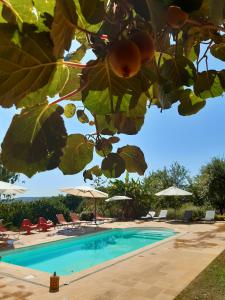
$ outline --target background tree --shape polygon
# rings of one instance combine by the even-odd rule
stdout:
[[[164,167],[162,170],[158,170],[150,173],[146,178],[145,176],[143,183],[146,190],[147,190],[152,202],[152,206],[163,208],[170,206],[175,208],[179,207],[182,203],[183,199],[174,197],[159,197],[155,196],[156,193],[162,190],[170,187],[174,185],[175,186],[182,189],[188,189],[191,180],[189,175],[189,171],[182,165],[181,166],[178,162],[174,162],[169,168]]]
[[[225,158],[213,158],[211,162],[202,167],[200,171],[200,175],[196,179],[196,188],[199,198],[205,203],[210,202],[212,206],[219,210],[222,215],[225,208]]]

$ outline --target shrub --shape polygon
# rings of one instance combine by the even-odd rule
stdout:
[[[216,214],[215,219],[217,221],[225,221],[225,215],[222,215]]]
[[[87,212],[85,211],[81,213],[80,218],[82,220],[87,221],[91,221],[94,219],[94,215],[93,212]]]

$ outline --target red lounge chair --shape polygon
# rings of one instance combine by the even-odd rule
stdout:
[[[22,222],[21,229],[27,232],[27,234],[29,234],[32,232],[30,231],[38,228],[38,224],[32,224],[30,220],[28,219],[24,219]]]
[[[66,226],[73,225],[73,222],[67,222],[65,219],[63,214],[56,214],[56,217],[58,221],[58,224],[56,225]]]
[[[74,225],[78,225],[78,227],[82,224],[87,224],[90,222],[86,221],[81,221],[78,215],[74,212],[70,212],[70,217]]]
[[[52,221],[48,221],[43,217],[39,217],[38,226],[39,229],[43,231],[47,231],[49,228],[54,227],[54,223]]]

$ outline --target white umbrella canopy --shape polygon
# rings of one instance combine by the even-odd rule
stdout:
[[[61,188],[59,190],[68,194],[85,198],[93,199],[94,200],[95,212],[95,225],[96,223],[96,210],[97,212],[96,205],[96,199],[103,198],[107,198],[108,196],[108,194],[101,191],[95,189],[91,187],[85,186],[79,186],[75,187]]]
[[[193,194],[191,193],[186,191],[178,188],[174,186],[172,186],[159,192],[154,195],[159,196],[190,196]]]
[[[23,187],[18,186],[7,182],[0,181],[0,194],[9,195],[13,195],[23,193],[27,191],[27,189]]]
[[[91,187],[85,186],[78,186],[76,187],[60,188],[59,190],[68,194],[71,194],[75,196],[83,197],[88,198],[107,198],[108,196],[108,194],[101,191],[95,189]]]
[[[124,200],[132,200],[132,198],[125,196],[114,196],[105,200],[107,202],[119,201]]]

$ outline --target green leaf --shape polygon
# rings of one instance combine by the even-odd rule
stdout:
[[[96,153],[101,156],[104,157],[108,155],[112,150],[112,146],[109,140],[104,138],[101,139],[96,142],[95,150],[96,148]]]
[[[107,140],[112,144],[117,143],[120,141],[120,138],[115,136],[111,137]]]
[[[17,104],[22,99],[32,92],[36,91],[46,85],[51,78],[56,68],[56,64],[55,59],[52,53],[53,48],[51,40],[47,32],[36,33],[33,28],[27,26],[23,27],[23,32],[19,34],[20,40],[20,46],[13,43],[12,39],[16,31],[16,27],[10,26],[7,24],[0,24],[0,38],[1,42],[0,53],[0,104],[4,107],[10,107],[14,104]]]
[[[68,136],[67,143],[64,149],[63,150],[63,156],[61,157],[61,161],[59,167],[62,172],[67,175],[71,174],[75,174],[79,172],[84,169],[86,165],[92,161],[93,157],[93,151],[94,145],[89,141],[88,141],[86,137],[80,134],[73,134]]]
[[[27,108],[46,103],[48,97],[52,98],[61,91],[64,87],[64,86],[68,79],[69,73],[68,67],[63,65],[57,65],[57,66],[51,77],[48,82],[43,88],[39,89],[36,91],[29,94],[21,100],[15,105],[19,108],[23,107],[22,108],[26,107]]]
[[[136,104],[136,100],[133,104],[131,100],[130,110],[127,112],[123,112],[112,114],[111,117],[113,122],[113,126],[116,128],[118,133],[122,133],[132,135],[137,133],[141,128],[144,123],[144,121],[146,110],[147,102],[147,98],[143,93]]]
[[[70,53],[66,55],[65,59],[66,61],[70,61],[74,62],[73,61],[77,62],[82,60],[84,57],[86,53],[86,46],[82,44],[82,45],[75,50],[75,51]]]
[[[71,104],[67,104],[64,108],[64,114],[67,118],[71,118],[75,115],[76,111],[76,106],[74,104],[70,103]]]
[[[104,63],[99,62],[96,66],[91,67],[86,74],[88,82],[88,86],[82,93],[82,100],[85,106],[93,113],[100,115],[129,111],[131,103],[137,103],[142,95],[143,89],[147,91],[147,90],[151,83],[145,74],[140,73],[136,76],[129,79],[125,79],[117,77],[110,69],[106,60]]]
[[[101,22],[92,24],[88,22],[82,12],[81,0],[74,0],[76,6],[76,10],[78,15],[78,26],[91,32],[98,32],[101,26]],[[85,43],[86,45],[87,37],[86,39],[86,34],[78,29],[76,31],[76,38],[81,44]],[[94,17],[98,16],[98,12],[93,12],[92,8],[89,13],[86,9],[84,9],[84,5],[83,6],[83,11],[86,15],[88,18],[88,14],[89,14],[90,22],[92,13],[94,13],[93,16]],[[93,4],[97,3],[97,0],[93,0],[93,2],[88,1],[89,7],[93,7]],[[83,4],[87,3],[88,2],[84,0]],[[101,12],[100,14],[100,19],[101,17]]]
[[[101,168],[104,175],[109,178],[118,178],[125,170],[125,163],[124,161],[118,154],[114,153],[110,153],[102,162]]]
[[[180,57],[178,58],[165,61],[163,65],[161,66],[160,71],[162,77],[167,80],[170,80],[172,85],[176,88],[177,88],[184,85],[189,86],[193,85],[196,75],[196,70],[193,63],[191,61],[184,57]]]
[[[223,61],[225,61],[225,45],[224,43],[222,44],[216,44],[212,46],[211,46],[210,50],[212,55],[217,58]]]
[[[37,21],[37,17],[35,13],[33,4],[32,0],[23,1],[13,0],[6,0],[7,6],[11,8],[12,13],[14,14],[17,19],[17,21],[27,23],[34,23]]]
[[[89,121],[88,117],[85,113],[84,110],[77,110],[77,116],[78,120],[82,123],[88,123]]]
[[[15,172],[23,173],[30,177],[36,173],[42,171],[54,169],[58,166],[62,153],[62,149],[65,145],[66,141],[66,130],[61,115],[63,111],[62,108],[56,105],[52,106],[42,105],[29,109],[22,110],[21,115],[15,115],[4,139],[2,146],[2,151],[1,158],[6,168]]]
[[[91,0],[93,1],[87,0],[79,0],[80,7],[82,14],[86,20],[89,24],[96,24],[100,22],[104,19],[105,13],[105,7],[104,9],[105,3],[107,1],[101,0]]]
[[[73,0],[66,0],[62,1],[60,0],[56,0],[55,12],[53,22],[52,21],[51,37],[53,41],[54,45],[54,54],[56,57],[60,57],[64,54],[64,50],[69,50],[71,45],[71,43],[74,37],[75,29],[77,24],[78,18],[76,11],[76,8]]]
[[[67,80],[63,88],[60,93],[59,92],[60,97],[64,96],[77,89],[80,87],[80,70],[77,68],[69,68],[69,75]],[[81,94],[80,92],[73,96],[69,96],[68,98],[65,99],[72,100],[79,100],[79,102],[82,98]]]
[[[180,115],[185,116],[189,116],[195,114],[201,110],[205,105],[206,104],[205,100],[202,99],[198,97],[194,94],[192,90],[188,89],[181,93],[180,100],[181,103],[180,104],[178,107],[178,111]]]
[[[209,70],[211,71],[206,71],[199,73],[198,73],[196,81],[194,87],[194,91],[196,95],[204,99],[221,96],[220,95],[223,93],[223,88],[221,85],[220,79],[218,75],[218,72],[213,70]]]
[[[221,85],[225,91],[225,70],[222,70],[218,72],[218,74],[220,81]]]
[[[96,122],[96,126],[99,132],[103,135],[112,135],[116,133],[117,131],[117,130],[113,124],[112,116],[108,115],[97,115],[95,116]]]
[[[140,148],[136,146],[130,146],[128,145],[118,149],[117,152],[123,159],[125,162],[125,166],[127,171],[130,172],[135,172],[139,174],[139,175],[143,175],[147,168],[147,165],[145,161],[144,155]]]
[[[92,180],[93,180],[93,175],[97,176],[98,177],[102,175],[102,172],[100,168],[99,169],[99,165],[98,167],[97,165],[89,169],[84,171],[83,173],[84,181],[86,182],[87,179]]]
[[[222,24],[222,23],[224,20],[225,2],[224,0],[208,0],[209,4],[209,21],[210,21],[217,25]]]

